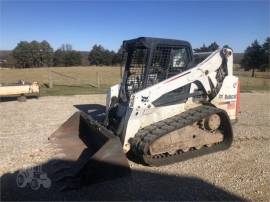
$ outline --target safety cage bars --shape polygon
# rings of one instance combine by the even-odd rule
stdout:
[[[140,47],[128,52],[126,64],[126,71],[127,75],[126,84],[126,90],[128,98],[132,94],[147,87],[151,86],[186,70],[186,68],[189,62],[189,56],[186,47],[169,47],[157,46],[154,50],[151,58],[149,58],[150,52],[148,48]],[[149,59],[152,61],[148,64]]]

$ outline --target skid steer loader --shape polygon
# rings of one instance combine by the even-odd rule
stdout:
[[[156,38],[141,37],[136,39],[123,41],[124,55],[124,71],[121,83],[109,88],[107,95],[105,116],[102,121],[98,121],[84,112],[77,112],[68,120],[50,137],[50,141],[56,143],[68,159],[75,161],[73,171],[65,169],[66,174],[70,172],[72,178],[79,177],[80,181],[85,179],[95,182],[96,178],[109,179],[130,173],[126,154],[146,165],[159,166],[172,163],[215,152],[229,148],[233,139],[233,133],[231,123],[236,120],[239,109],[239,82],[237,77],[233,76],[233,52],[231,48],[224,47],[213,52],[204,60],[198,64],[194,64],[194,56],[190,43],[186,41]]]

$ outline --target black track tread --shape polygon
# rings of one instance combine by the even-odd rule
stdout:
[[[190,109],[182,113],[169,118],[150,125],[144,128],[139,130],[131,142],[131,148],[133,153],[142,161],[146,164],[155,166],[159,166],[181,161],[185,160],[206,154],[211,153],[229,148],[232,143],[233,135],[232,129],[231,125],[230,120],[227,114],[224,110],[214,107],[206,105],[203,105]],[[153,156],[149,155],[149,145],[157,139],[162,136],[168,133],[192,124],[205,118],[213,114],[219,114],[222,120],[222,124],[221,128],[224,134],[224,141],[211,147],[203,147],[198,150],[191,150],[184,153],[180,152],[180,151],[173,155],[166,154],[162,154],[157,156]]]

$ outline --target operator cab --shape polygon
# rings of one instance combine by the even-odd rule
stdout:
[[[142,37],[130,40],[127,40],[123,42],[125,65],[125,69],[122,83],[121,88],[122,100],[129,100],[130,95],[148,87],[158,83],[164,80],[182,72],[188,69],[189,65],[193,58],[191,46],[189,42],[180,40],[166,39],[145,37]]]
[[[134,39],[124,41],[122,46],[124,50],[123,56],[124,62],[124,72],[118,98],[116,99],[112,99],[108,115],[105,122],[115,134],[122,134],[124,123],[124,116],[126,112],[129,101],[131,95],[146,88],[161,82],[166,79],[185,71],[190,67],[189,65],[193,58],[191,46],[189,42],[180,40],[141,37]],[[187,85],[165,94],[153,102],[156,107],[169,105],[174,103],[185,102],[187,97],[181,98],[185,95],[189,93],[190,88],[190,84]]]

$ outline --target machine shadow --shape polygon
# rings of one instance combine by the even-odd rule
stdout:
[[[90,178],[86,183],[86,177],[82,176],[81,187],[78,189],[73,189],[61,191],[61,187],[71,182],[67,181],[57,181],[57,177],[53,174],[52,165],[58,163],[73,164],[74,162],[56,160],[52,160],[39,166],[36,166],[43,169],[36,169],[30,168],[26,170],[19,170],[13,173],[7,173],[1,176],[1,200],[6,201],[55,201],[62,200],[69,201],[102,200],[167,200],[203,201],[245,201],[245,199],[212,185],[204,180],[194,177],[168,175],[136,170],[132,170],[131,175],[111,180],[101,181],[92,183]],[[36,173],[33,175],[28,175],[27,183],[20,181],[19,177],[23,172],[30,173],[34,170],[43,173],[43,177]],[[35,183],[33,183],[34,179],[39,179],[39,186]],[[18,185],[25,185],[20,189]],[[110,167],[112,165],[102,165],[106,167],[106,166]]]

